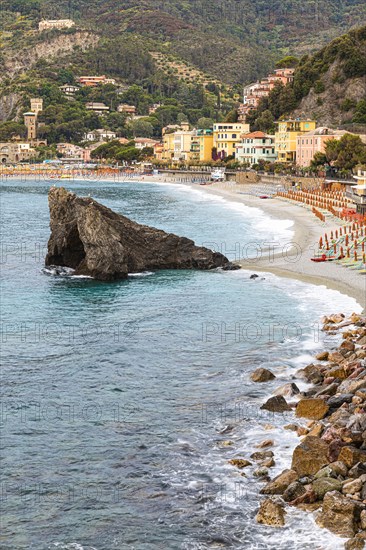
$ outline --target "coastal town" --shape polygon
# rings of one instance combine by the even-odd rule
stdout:
[[[0,16],[2,51],[0,55],[1,327],[3,367],[0,423],[2,447],[2,530],[0,546],[6,550],[182,550],[228,548],[244,550],[361,550],[366,548],[366,9],[365,0],[283,0],[279,3],[260,0],[197,1],[79,0],[4,0]]]

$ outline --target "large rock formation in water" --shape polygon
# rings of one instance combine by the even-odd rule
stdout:
[[[192,240],[136,223],[100,204],[91,198],[79,197],[63,188],[52,187],[49,192],[50,225],[51,231],[45,263],[49,265],[63,266],[75,269],[75,273],[92,276],[96,279],[105,281],[125,278],[130,273],[161,269],[198,269],[207,270],[220,267],[227,269],[236,268],[221,254],[202,247],[196,246]]]

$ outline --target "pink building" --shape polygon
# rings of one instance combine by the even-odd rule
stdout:
[[[297,137],[296,150],[296,162],[299,167],[309,167],[316,153],[319,152],[324,153],[326,142],[332,139],[339,139],[347,132],[339,130],[334,130],[324,127],[319,127],[312,131],[303,134]]]

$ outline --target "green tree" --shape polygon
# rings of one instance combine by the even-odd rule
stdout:
[[[197,127],[200,129],[209,129],[213,127],[214,121],[212,118],[206,117],[202,117],[198,119],[197,123]]]
[[[329,163],[341,170],[352,171],[357,165],[366,163],[366,146],[358,135],[349,134],[343,135],[340,140],[333,139],[326,142],[325,149],[325,155]]]
[[[27,136],[27,130],[24,124],[14,121],[7,121],[0,124],[0,141],[6,141],[10,140],[14,137],[19,136],[23,138]]]
[[[277,62],[275,66],[279,69],[282,68],[293,68],[297,67],[299,63],[299,59],[297,57],[288,55],[290,56],[286,56]]]
[[[275,128],[274,121],[274,117],[271,111],[267,109],[267,110],[263,111],[260,116],[256,119],[256,126],[260,131],[267,132],[274,132]]]
[[[154,129],[151,123],[146,121],[142,119],[138,119],[136,120],[132,120],[129,124],[129,126],[134,137],[151,137],[153,134]]]

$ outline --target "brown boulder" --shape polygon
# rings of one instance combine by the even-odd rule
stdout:
[[[303,378],[312,383],[315,384],[321,383],[323,380],[323,376],[320,370],[320,368],[323,366],[311,364],[301,369],[296,373],[299,377]]]
[[[322,510],[316,519],[316,522],[322,527],[324,527],[336,534],[345,537],[353,537],[357,533],[360,516],[360,509],[358,505],[350,499],[346,498],[337,491],[328,492],[324,497]]]
[[[250,376],[251,380],[255,382],[267,382],[276,378],[274,374],[269,370],[264,368],[257,368]]]
[[[273,412],[285,412],[291,410],[291,408],[287,403],[283,396],[275,396],[270,398],[259,408]]]
[[[322,351],[316,355],[316,359],[320,361],[326,361],[328,360],[329,352],[327,351]]]
[[[248,466],[249,466],[253,464],[249,461],[245,459],[241,459],[237,458],[239,459],[232,459],[228,461],[231,465],[238,467],[240,469],[242,469]]]
[[[287,487],[282,496],[285,501],[286,502],[290,502],[295,500],[303,496],[306,492],[304,485],[297,481],[294,481]]]
[[[292,469],[296,471],[299,477],[316,474],[316,472],[329,463],[328,456],[328,444],[318,437],[308,436],[294,449],[292,460]]]
[[[366,451],[361,450],[351,446],[344,446],[339,453],[338,460],[343,462],[348,468],[350,468],[359,462],[366,463]]]
[[[301,399],[298,403],[296,409],[296,416],[303,417],[315,420],[319,420],[325,417],[329,409],[329,405],[321,398],[311,398],[307,399]]]
[[[256,521],[261,524],[269,525],[275,527],[280,527],[285,525],[285,515],[286,513],[282,505],[270,499],[267,499],[261,502],[259,510],[256,516]]]
[[[365,546],[365,542],[363,539],[354,537],[346,542],[344,546],[345,550],[363,550]]]
[[[328,360],[331,362],[338,364],[342,363],[345,359],[341,352],[339,351],[334,351],[329,354]]]
[[[265,485],[261,490],[261,494],[275,495],[279,495],[283,494],[290,484],[297,480],[299,476],[294,470],[285,470],[272,480]]]

